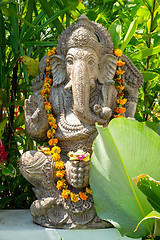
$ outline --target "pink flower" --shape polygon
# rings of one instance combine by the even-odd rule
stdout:
[[[86,154],[82,154],[77,156],[77,157],[80,161],[84,159],[84,158],[88,156],[87,152]]]
[[[1,140],[0,141],[0,164],[4,163],[7,158],[8,152],[5,152],[5,149],[3,144]]]

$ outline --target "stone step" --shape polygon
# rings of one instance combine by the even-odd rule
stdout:
[[[120,234],[117,229],[113,228],[103,229],[95,229],[77,230],[73,230],[53,229],[45,228],[35,224],[32,221],[32,217],[29,210],[0,210],[0,240],[132,240],[131,238],[123,237]]]

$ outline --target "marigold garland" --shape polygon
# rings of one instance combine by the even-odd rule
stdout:
[[[71,192],[68,188],[68,186],[66,183],[65,175],[66,171],[65,170],[65,166],[64,162],[60,160],[60,155],[61,149],[58,145],[57,147],[58,141],[58,139],[54,137],[56,132],[57,127],[56,120],[53,115],[52,112],[52,107],[49,101],[50,88],[53,80],[51,68],[50,63],[50,59],[48,58],[46,61],[47,65],[46,70],[46,76],[44,81],[43,90],[41,90],[41,94],[44,100],[45,107],[47,115],[49,127],[51,128],[47,131],[47,136],[49,140],[48,143],[50,147],[51,148],[48,148],[43,151],[43,148],[42,151],[46,154],[51,154],[52,159],[55,163],[55,168],[57,169],[56,174],[56,176],[61,179],[59,179],[56,184],[56,186],[58,190],[62,190],[62,197],[66,199],[69,197],[71,198],[71,201],[76,202],[78,201],[78,198],[85,200],[89,197],[86,195],[90,194],[91,195],[92,193],[90,188],[86,187],[85,192],[79,192],[79,194],[75,194]],[[51,57],[49,56],[55,55],[56,51],[56,47],[53,48],[53,49],[48,52],[48,56]]]
[[[126,104],[127,100],[128,99],[124,98],[124,94],[123,91],[125,87],[126,86],[122,85],[124,81],[122,78],[122,75],[126,72],[122,70],[121,67],[122,66],[126,63],[122,61],[121,62],[122,50],[118,49],[114,49],[114,55],[118,57],[117,66],[118,68],[116,72],[117,78],[116,76],[115,83],[115,88],[116,88],[118,92],[117,96],[117,100],[116,102],[118,105],[118,107],[115,107],[114,111],[116,111],[114,112],[118,114],[113,116],[115,117],[113,118],[123,118],[123,115],[121,114],[125,113],[126,109],[125,107],[121,107]]]

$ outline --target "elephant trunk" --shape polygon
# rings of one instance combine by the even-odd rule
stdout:
[[[95,113],[91,113],[91,110],[89,106],[90,94],[90,81],[85,63],[81,61],[77,61],[72,74],[72,89],[73,93],[74,109],[75,113],[81,121],[87,124],[95,124],[95,122],[98,122],[100,124],[104,124],[107,122],[103,119],[102,119],[94,114]]]

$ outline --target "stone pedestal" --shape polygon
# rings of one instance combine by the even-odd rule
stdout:
[[[123,237],[121,237],[121,236],[117,229],[113,228],[103,229],[71,230],[55,229],[44,228],[33,223],[32,221],[32,217],[30,214],[29,210],[1,210],[0,213],[0,240],[55,240],[74,240],[72,239],[81,240],[99,240],[97,239],[104,240],[131,240],[131,238]],[[140,240],[142,239],[137,239]]]

